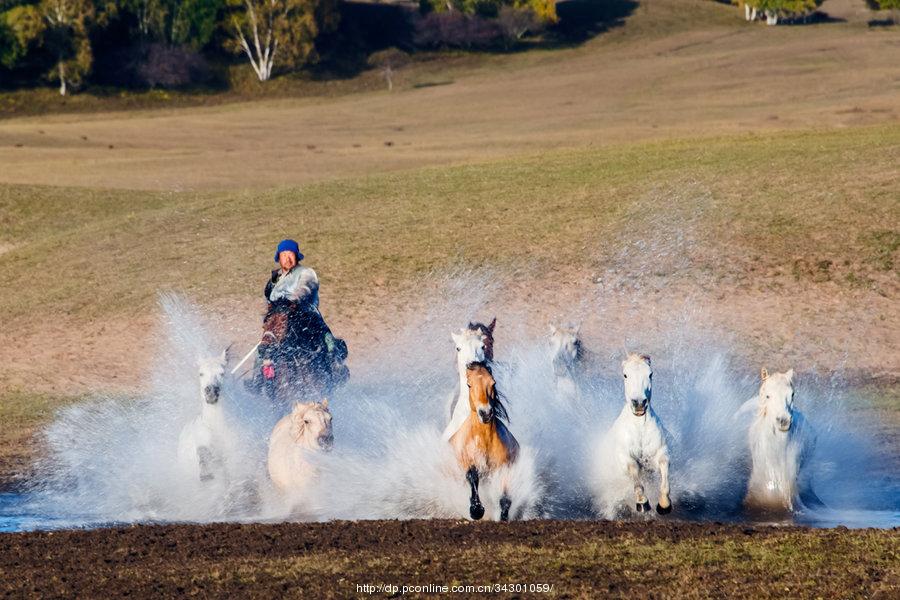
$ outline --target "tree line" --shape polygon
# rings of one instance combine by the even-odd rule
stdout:
[[[824,0],[729,0],[734,4],[744,9],[746,20],[751,21],[764,17],[768,25],[777,25],[780,19],[805,19],[811,14],[822,4]],[[900,8],[900,0],[864,0],[870,9],[877,11],[890,11],[892,23],[898,23],[897,12]]]
[[[337,30],[341,16],[340,0],[0,0],[0,89],[54,84],[63,96],[88,84],[135,87],[181,87],[208,80],[209,64],[245,62],[259,81],[267,81],[275,75],[302,69],[320,60],[319,42]],[[558,22],[555,0],[418,0],[412,45],[422,48],[508,48]],[[821,4],[822,0],[727,0],[744,7],[749,21],[763,15],[773,25],[779,19],[807,15]],[[900,0],[864,0],[873,8],[890,10],[895,18]],[[393,58],[383,67],[390,73]]]
[[[0,0],[0,87],[30,86],[53,83],[63,96],[85,85],[99,64],[112,85],[177,87],[196,80],[210,62],[245,61],[259,80],[265,82],[277,74],[299,69],[318,61],[317,40],[337,29],[340,19],[339,0]],[[554,0],[421,0],[418,39],[424,45],[479,46],[478,34],[519,38],[557,20]]]

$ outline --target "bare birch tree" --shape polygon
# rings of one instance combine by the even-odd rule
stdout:
[[[336,0],[228,0],[233,10],[231,18],[232,39],[229,44],[230,50],[246,55],[260,82],[270,80],[276,67],[296,67],[310,59],[314,54],[316,38],[322,28],[331,28],[336,22]]]

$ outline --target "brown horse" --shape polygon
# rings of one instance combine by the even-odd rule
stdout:
[[[466,375],[469,392],[469,415],[463,425],[449,440],[471,488],[470,507],[470,517],[476,520],[481,518],[485,511],[478,494],[479,478],[492,473],[502,466],[513,464],[517,457],[519,445],[504,423],[508,418],[491,372],[484,362],[468,364]],[[500,521],[508,521],[511,503],[504,484],[500,503]]]

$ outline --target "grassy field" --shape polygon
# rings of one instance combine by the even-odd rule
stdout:
[[[458,56],[415,64],[409,72],[400,71],[394,93],[374,88],[333,95],[307,95],[207,107],[26,117],[2,121],[0,134],[0,182],[136,190],[254,190],[427,166],[445,166],[563,148],[598,146],[638,140],[720,136],[737,132],[842,128],[895,122],[900,114],[900,83],[896,78],[894,32],[852,21],[803,27],[767,27],[742,21],[737,8],[706,0],[657,0],[640,4],[622,25],[574,48],[481,56]]]
[[[11,389],[0,391],[0,422],[4,423],[0,431],[0,491],[15,486],[17,477],[27,475],[33,458],[40,452],[40,440],[38,434],[41,427],[51,420],[56,411],[62,407],[79,399],[77,396],[58,396],[41,393]]]
[[[834,131],[743,135],[619,145],[595,149],[564,150],[447,168],[430,168],[311,184],[303,187],[231,193],[163,193],[5,185],[0,191],[0,217],[7,231],[0,313],[13,329],[28,329],[47,316],[110,317],[142,311],[154,305],[156,290],[178,288],[204,298],[243,298],[266,265],[273,237],[298,231],[307,254],[322,273],[330,302],[337,315],[354,307],[378,278],[391,287],[414,284],[419,275],[460,262],[474,266],[487,264],[515,271],[523,256],[534,256],[537,268],[552,271],[560,264],[597,270],[611,241],[623,242],[629,229],[664,224],[673,229],[698,228],[701,247],[691,250],[699,261],[688,273],[667,273],[703,284],[727,283],[758,289],[789,287],[796,282],[829,283],[841,288],[865,288],[886,296],[896,293],[900,176],[893,168],[900,142],[900,124]],[[61,267],[67,275],[32,286],[35,277]],[[37,315],[33,309],[49,296],[55,300]]]

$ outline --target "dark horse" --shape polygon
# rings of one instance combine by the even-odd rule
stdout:
[[[319,400],[349,379],[349,370],[344,362],[348,355],[346,343],[333,335],[318,310],[301,310],[291,307],[276,307],[267,314],[259,353],[262,360],[261,370],[257,376],[258,384],[270,400],[281,402],[290,401]]]

